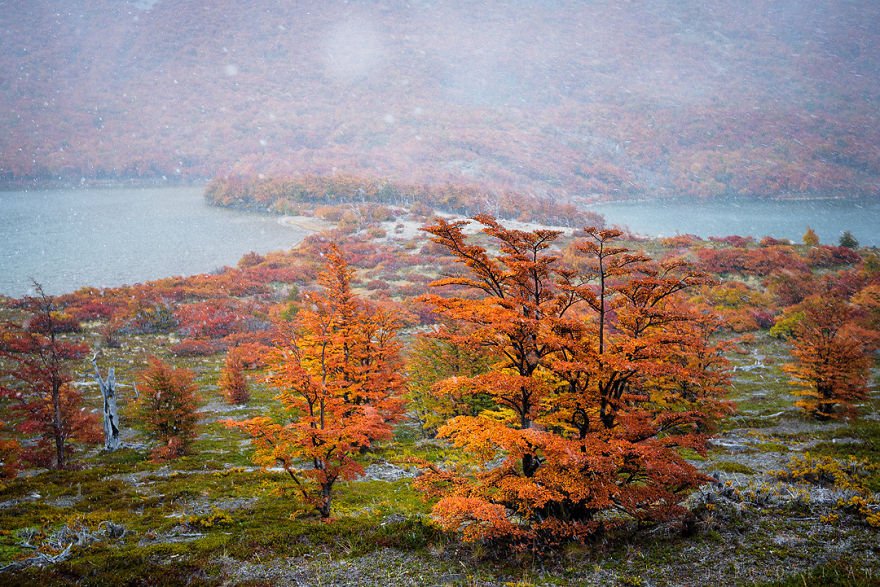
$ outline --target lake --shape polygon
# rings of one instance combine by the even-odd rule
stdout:
[[[284,223],[276,216],[213,207],[204,203],[202,187],[176,187],[168,188],[111,188],[0,192],[0,294],[19,296],[31,293],[31,278],[38,280],[50,294],[68,292],[87,285],[103,287],[141,282],[162,277],[208,272],[235,263],[248,251],[262,252],[289,248],[305,237],[307,231]],[[880,200],[843,201],[839,200],[783,201],[729,199],[700,203],[683,200],[595,204],[590,208],[605,215],[610,224],[625,224],[637,233],[658,236],[692,233],[702,237],[733,234],[787,238],[799,242],[807,226],[812,226],[824,243],[836,243],[842,231],[850,230],[863,245],[880,246]]]
[[[306,230],[286,224],[277,216],[211,207],[204,202],[202,187],[142,188],[74,189],[0,192],[0,294],[16,296],[32,293],[31,277],[41,283],[48,294],[66,293],[87,285],[103,287],[135,283],[162,277],[203,273],[234,264],[248,251],[263,252],[291,248],[308,234]]]
[[[863,246],[880,246],[880,199],[842,200],[837,199],[807,200],[720,199],[705,202],[690,200],[664,200],[649,202],[617,202],[592,205],[589,209],[604,214],[609,225],[619,224],[628,226],[633,232],[650,236],[671,236],[690,233],[702,237],[737,234],[759,238],[765,236],[790,239],[799,243],[808,225],[814,229],[824,244],[837,244],[842,231],[849,230]]]

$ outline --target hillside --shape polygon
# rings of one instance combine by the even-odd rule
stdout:
[[[44,179],[177,179],[189,181],[229,175],[347,174],[415,184],[449,183],[501,190],[603,197],[684,195],[873,195],[880,192],[880,25],[880,5],[872,2],[758,1],[547,2],[390,0],[374,3],[256,0],[248,2],[34,0],[0,3],[0,178],[7,183]]]

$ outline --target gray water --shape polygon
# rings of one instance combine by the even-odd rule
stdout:
[[[47,293],[66,293],[84,286],[104,287],[135,283],[162,277],[209,272],[227,265],[234,265],[242,255],[250,251],[263,252],[290,248],[307,235],[306,231],[282,223],[280,217],[212,207],[206,204],[200,187],[175,187],[171,188],[121,188],[0,192],[0,294],[16,296],[32,293],[31,278],[42,284]]]
[[[608,225],[625,225],[635,233],[650,236],[671,236],[690,233],[701,237],[737,235],[757,237],[772,236],[800,243],[808,225],[814,229],[823,244],[837,244],[841,234],[848,229],[863,246],[880,246],[880,198],[855,200],[826,199],[822,200],[789,200],[721,199],[704,202],[691,200],[666,200],[646,202],[618,202],[593,205],[590,209],[605,215]]]

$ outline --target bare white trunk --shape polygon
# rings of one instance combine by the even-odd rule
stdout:
[[[109,370],[106,380],[102,378],[94,357],[92,361],[95,368],[95,377],[100,387],[103,399],[103,422],[105,441],[105,450],[114,451],[120,447],[120,438],[119,419],[116,398],[117,387],[115,379],[115,374],[113,366]]]

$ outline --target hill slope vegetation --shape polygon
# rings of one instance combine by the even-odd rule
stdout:
[[[619,197],[650,195],[872,195],[880,187],[879,112],[880,4],[862,1],[851,3],[663,0],[634,4],[614,2],[422,1],[369,3],[256,0],[249,2],[35,0],[0,5],[0,125],[0,176],[4,181],[157,178],[192,180],[229,175],[352,174],[417,184],[448,183],[541,193]]]

